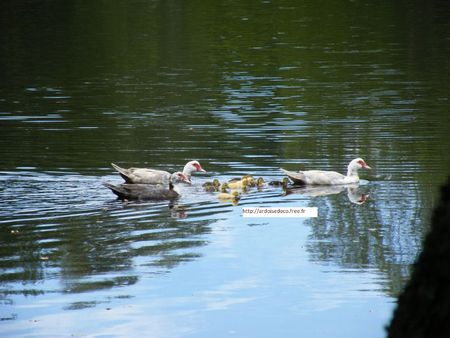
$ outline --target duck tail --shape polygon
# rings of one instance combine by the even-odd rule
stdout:
[[[132,179],[130,178],[126,169],[122,168],[119,166],[113,163],[111,163],[112,167],[118,172],[125,181],[127,183],[133,183]]]
[[[115,169],[119,171],[121,169],[123,169],[114,163],[111,163],[111,166]]]
[[[295,172],[286,170],[282,168],[280,168],[283,172],[283,173],[287,175],[290,180],[295,184],[300,185],[304,185],[306,184],[305,179],[305,175],[301,172]]]
[[[119,186],[112,184],[108,182],[103,182],[102,184],[113,192],[118,198],[123,199],[125,198],[125,191]]]

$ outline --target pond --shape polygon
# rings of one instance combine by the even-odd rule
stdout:
[[[144,334],[153,337],[383,337],[397,298],[407,280],[429,227],[432,209],[437,205],[439,188],[450,173],[450,128],[448,83],[450,38],[449,7],[443,2],[416,3],[352,1],[342,3],[305,1],[135,1],[4,1],[0,6],[0,261],[0,336],[5,337],[130,337]],[[268,181],[284,178],[281,168],[334,170],[345,173],[349,161],[357,157],[362,157],[373,169],[360,172],[362,183],[351,189],[285,189],[267,184],[246,190],[237,204],[219,200],[216,193],[204,192],[202,184],[217,177],[221,182],[248,174]],[[175,201],[120,202],[102,183],[123,181],[109,163],[113,162],[124,167],[148,167],[176,172],[192,159],[198,160],[207,173],[194,173],[191,186],[179,185],[181,197]],[[243,209],[256,207],[283,208],[317,208],[318,217],[243,217]]]

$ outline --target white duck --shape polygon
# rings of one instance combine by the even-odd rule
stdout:
[[[178,172],[171,174],[169,172],[165,171],[147,168],[131,168],[125,169],[120,167],[113,163],[110,164],[118,171],[125,181],[129,184],[162,184],[167,185],[173,177],[181,172]],[[186,178],[183,182],[190,183],[192,182],[190,180],[192,172],[206,172],[201,166],[198,161],[190,161],[185,165],[182,173]]]
[[[312,170],[295,172],[281,169],[295,184],[304,185],[339,185],[357,183],[359,182],[358,169],[371,169],[365,162],[362,158],[356,158],[349,163],[346,176],[334,171],[330,171]]]

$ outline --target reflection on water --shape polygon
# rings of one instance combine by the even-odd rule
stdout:
[[[286,194],[299,194],[310,197],[315,197],[339,194],[344,191],[347,191],[347,196],[349,201],[355,204],[364,204],[369,197],[369,194],[363,193],[361,188],[359,184],[352,184],[350,185],[322,186],[310,186],[294,187],[286,189]]]
[[[148,272],[157,273],[171,269],[178,264],[201,257],[198,248],[208,244],[207,236],[216,222],[227,218],[226,214],[236,208],[229,202],[221,203],[216,193],[204,192],[202,186],[207,177],[196,177],[194,186],[182,186],[182,197],[173,204],[166,202],[139,202],[123,203],[115,199],[101,184],[101,177],[66,174],[27,172],[3,172],[1,197],[4,202],[1,215],[3,251],[2,257],[3,269],[0,281],[10,286],[4,294],[39,294],[58,290],[37,287],[23,287],[23,283],[40,284],[51,276],[64,282],[58,292],[86,292],[130,285],[138,282],[140,274],[135,271],[136,266],[147,266]],[[367,183],[362,185],[319,187],[291,187],[286,190],[280,187],[251,188],[243,192],[239,206],[260,205],[281,205],[300,202],[319,208],[319,218],[307,221],[311,226],[311,239],[307,247],[313,261],[338,260],[343,267],[377,267],[381,270],[389,269],[398,253],[410,252],[408,261],[397,262],[407,267],[412,263],[420,243],[421,233],[408,235],[402,243],[409,246],[408,251],[392,238],[404,225],[405,206],[396,216],[387,196],[385,183]],[[382,217],[395,217],[389,220],[389,228]],[[232,177],[218,176],[222,182]],[[394,200],[396,210],[401,201]],[[409,219],[422,217],[413,214]],[[364,201],[369,205],[362,208]],[[383,206],[378,206],[378,198]],[[367,201],[369,195],[375,196]]]
[[[110,275],[105,281],[101,273],[127,271],[132,267],[133,257],[150,256],[148,263],[162,268],[171,268],[174,264],[196,257],[196,253],[191,253],[189,249],[205,244],[200,235],[208,232],[208,220],[197,221],[194,227],[177,220],[185,212],[179,207],[169,206],[165,203],[137,204],[122,204],[113,200],[108,192],[102,187],[100,178],[69,175],[54,176],[49,174],[24,174],[18,180],[16,174],[6,173],[10,177],[3,180],[1,195],[4,202],[1,222],[4,235],[3,240],[4,254],[3,261],[7,261],[11,269],[4,269],[1,280],[6,282],[25,281],[33,282],[44,278],[42,271],[49,263],[53,269],[62,268],[61,276],[71,291],[109,287],[123,283],[135,282],[136,276],[116,278]],[[26,268],[20,269],[13,263],[26,262]],[[100,280],[93,278],[98,272]],[[79,280],[87,276],[86,283]],[[77,286],[72,285],[72,280],[76,282]]]
[[[441,78],[448,66],[448,12],[443,4],[432,2],[404,7],[390,1],[353,3],[336,7],[332,2],[226,2],[136,1],[126,3],[100,2],[1,2],[0,9],[0,147],[0,330],[1,336],[42,336],[94,335],[132,336],[151,331],[155,337],[207,337],[225,335],[253,337],[296,336],[335,337],[381,337],[395,297],[401,290],[420,249],[438,187],[450,170],[449,156],[448,87]],[[202,184],[214,177],[222,182],[248,173],[267,181],[283,179],[280,167],[338,169],[360,155],[374,168],[358,187],[290,187],[288,191],[268,185],[243,192],[238,204],[218,201],[217,194],[203,191]],[[194,185],[181,187],[182,197],[173,204],[166,202],[122,203],[101,185],[103,181],[121,182],[110,162],[175,171],[194,158],[200,161],[210,176],[193,176]],[[312,219],[242,218],[243,206],[318,207],[319,217]]]
[[[368,193],[370,197],[363,206],[343,205],[342,200],[336,199],[314,202],[319,207],[321,220],[310,220],[312,232],[308,246],[314,260],[323,261],[338,261],[341,266],[351,268],[367,268],[375,266],[390,277],[390,285],[384,286],[394,295],[400,292],[405,278],[409,276],[409,268],[414,261],[420,247],[423,233],[417,231],[417,219],[426,219],[429,215],[425,210],[417,205],[412,205],[408,192],[415,188],[411,186],[407,189],[402,181],[401,185],[395,182],[376,182],[370,183]],[[397,195],[392,194],[391,189],[396,191]]]

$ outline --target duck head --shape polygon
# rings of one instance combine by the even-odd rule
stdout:
[[[191,183],[190,179],[183,173],[181,172],[176,172],[172,174],[170,178],[170,183],[174,184],[183,182],[191,184]]]
[[[233,191],[231,194],[232,198],[235,199],[239,198],[240,196],[239,192],[237,191]]]
[[[357,167],[359,169],[371,169],[371,167],[367,165],[365,161],[361,158],[357,158],[353,160],[349,163],[354,167]]]
[[[362,158],[356,158],[349,163],[348,167],[347,176],[350,176],[357,175],[357,171],[360,169],[371,169]]]
[[[183,170],[183,172],[186,176],[190,177],[191,173],[194,172],[205,172],[207,171],[203,169],[198,161],[194,160],[193,161],[189,161],[185,166]]]

